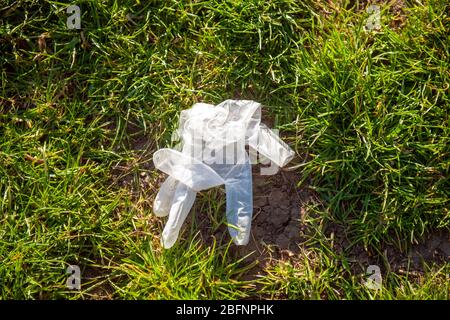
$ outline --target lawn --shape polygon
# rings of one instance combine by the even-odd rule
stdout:
[[[446,0],[424,1],[193,1],[79,1],[75,2],[3,0],[0,9],[0,299],[241,299],[449,299],[450,209],[450,6]],[[217,104],[227,99],[250,99],[264,104],[263,121],[281,132],[282,138],[296,151],[296,158],[273,177],[254,176],[255,216],[251,245],[236,248],[225,229],[225,190],[217,188],[200,193],[177,244],[167,251],[161,247],[160,236],[166,219],[154,217],[151,204],[165,176],[154,168],[151,155],[158,149],[176,144],[171,138],[177,126],[180,112],[198,102]],[[68,30],[66,7],[75,3],[81,8],[81,29]],[[66,285],[68,265],[81,267],[81,290],[70,290]],[[378,266],[383,282],[378,290],[366,285],[368,266]],[[379,27],[367,30],[369,3],[380,7]],[[286,221],[277,221],[277,215],[289,211]]]

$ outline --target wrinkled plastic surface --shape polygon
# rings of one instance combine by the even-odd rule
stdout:
[[[169,249],[176,242],[182,225],[193,205],[198,191],[204,190],[221,185],[225,185],[226,197],[226,214],[229,232],[234,242],[238,245],[246,245],[249,240],[253,209],[252,178],[251,163],[245,148],[246,145],[281,167],[287,164],[294,155],[293,150],[268,128],[261,123],[261,105],[257,102],[246,100],[227,100],[216,106],[197,102],[191,109],[181,111],[178,131],[182,144],[181,152],[166,148],[158,150],[153,157],[155,167],[169,175],[161,187],[154,201],[153,210],[157,216],[169,216],[168,220],[163,231],[161,240],[164,247]]]

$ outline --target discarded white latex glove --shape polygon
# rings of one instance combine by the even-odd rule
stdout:
[[[238,245],[246,245],[249,240],[253,208],[251,162],[245,148],[247,144],[252,152],[258,152],[281,168],[294,157],[294,151],[261,122],[261,105],[257,102],[246,100],[227,100],[216,106],[202,103],[195,104],[192,108],[181,112],[178,131],[181,138],[182,148],[181,152],[173,149],[165,148],[159,150],[154,153],[153,160],[156,168],[170,175],[162,185],[155,199],[153,208],[156,215],[161,217],[170,215],[162,235],[162,243],[165,248],[171,248],[176,241],[181,227],[195,200],[197,192],[221,185],[225,185],[227,219],[229,232],[234,242]]]

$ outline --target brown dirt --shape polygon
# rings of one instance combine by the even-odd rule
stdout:
[[[314,195],[306,188],[300,188],[296,185],[301,177],[295,172],[282,169],[275,175],[270,176],[260,175],[260,165],[253,166],[253,203],[254,207],[251,234],[248,245],[242,246],[231,245],[230,252],[236,259],[245,258],[243,263],[255,266],[244,276],[249,279],[261,274],[266,267],[275,260],[284,259],[301,259],[300,253],[301,249],[300,245],[305,241],[303,234],[306,228],[304,221],[308,205],[314,201]],[[203,208],[194,208],[190,220],[188,217],[187,225],[194,223],[204,242],[210,246],[215,239],[220,244],[226,244],[231,240],[224,223],[214,231],[213,222]],[[212,195],[224,204],[220,208],[220,212],[224,214],[225,206],[225,193],[221,191]]]
[[[89,266],[82,272],[81,284],[83,290],[88,287],[86,292],[90,297],[91,299],[100,300],[109,300],[113,299],[114,295],[114,288],[109,284],[107,279],[109,275],[109,271],[105,269],[97,267]],[[91,286],[92,282],[97,284],[95,286]]]
[[[406,252],[393,245],[385,244],[381,245],[377,250],[371,249],[366,250],[362,245],[352,245],[347,238],[347,232],[341,224],[330,223],[325,233],[329,237],[334,237],[333,248],[336,253],[345,255],[349,260],[351,269],[353,274],[360,274],[365,273],[366,268],[370,265],[378,265],[383,273],[390,272],[394,272],[400,274],[421,274],[425,272],[424,263],[429,264],[443,265],[450,262],[450,233],[447,231],[436,231],[430,234],[419,243],[411,246]]]
[[[299,249],[298,244],[302,242],[301,232],[304,228],[303,222],[307,203],[311,202],[311,194],[306,190],[297,188],[296,184],[301,179],[297,173],[290,171],[280,170],[277,175],[269,176],[264,176],[259,174],[259,167],[255,165],[253,176],[254,213],[250,243],[246,246],[236,248],[241,255],[246,255],[255,250],[259,252],[263,258],[267,257],[267,246],[277,248],[270,253],[277,255],[284,250],[288,250],[293,253],[297,253]]]

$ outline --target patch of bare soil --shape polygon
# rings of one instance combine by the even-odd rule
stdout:
[[[377,251],[370,249],[366,250],[361,244],[352,245],[347,238],[347,232],[343,226],[332,222],[324,232],[329,238],[332,234],[334,239],[333,248],[337,253],[341,253],[348,257],[351,269],[353,274],[363,274],[369,265],[378,265],[383,273],[392,272],[399,274],[406,274],[417,275],[425,273],[424,263],[428,265],[432,264],[443,265],[450,262],[450,233],[447,231],[436,231],[426,236],[420,243],[413,245],[405,252],[393,245],[384,244],[379,247]]]
[[[235,247],[239,254],[243,256],[248,255],[251,251],[256,251],[260,254],[260,258],[265,259],[269,257],[275,258],[280,257],[281,251],[288,250],[293,253],[298,253],[298,244],[302,241],[301,232],[304,227],[302,221],[304,217],[306,205],[311,201],[311,194],[306,190],[299,189],[296,185],[300,179],[299,175],[294,172],[281,169],[277,174],[272,176],[260,175],[259,171],[260,167],[255,166],[253,174],[254,213],[250,243],[246,246]]]
[[[99,300],[109,300],[113,299],[114,293],[114,289],[108,282],[109,271],[102,268],[94,267],[90,266],[83,270],[82,287],[88,287],[86,293],[89,294],[92,299]],[[96,285],[91,286],[94,282]]]
[[[260,166],[253,166],[253,203],[254,209],[250,240],[247,246],[237,246],[233,244],[230,248],[231,253],[236,259],[245,258],[243,264],[255,265],[245,276],[250,279],[259,274],[273,261],[281,259],[302,259],[299,245],[305,240],[302,235],[305,230],[305,225],[304,221],[307,205],[315,200],[313,194],[307,189],[296,187],[300,177],[297,172],[281,169],[276,175],[260,175]],[[225,223],[216,230],[212,230],[212,224],[207,214],[200,210],[195,210],[197,215],[192,217],[204,241],[209,244],[215,239],[222,243],[227,243],[230,239]],[[223,191],[219,196],[224,197]],[[225,210],[223,205],[221,211]]]

